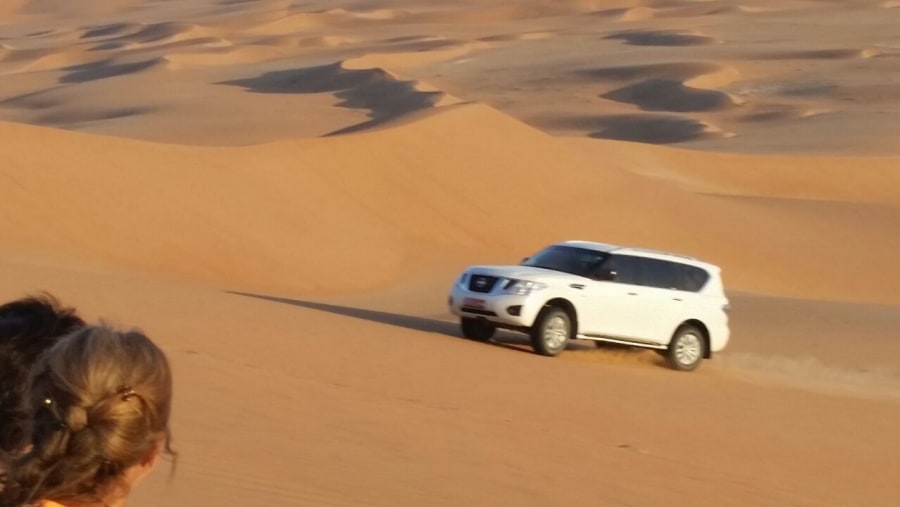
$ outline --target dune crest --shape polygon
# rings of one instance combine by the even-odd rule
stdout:
[[[627,9],[621,16],[621,21],[630,22],[647,20],[653,18],[658,11],[654,8],[643,6]]]

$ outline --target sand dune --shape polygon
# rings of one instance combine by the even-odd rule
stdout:
[[[683,505],[687,506],[832,505],[895,506],[896,422],[900,416],[898,225],[900,221],[900,94],[896,76],[899,12],[893,2],[577,0],[332,1],[146,0],[6,0],[0,4],[0,291],[6,300],[46,288],[88,315],[141,326],[166,348],[176,369],[175,443],[181,454],[173,483],[163,470],[137,489],[132,505],[215,505]],[[672,372],[654,352],[573,341],[563,355],[549,360],[533,354],[524,336],[503,331],[488,345],[463,340],[445,305],[447,289],[464,265],[515,262],[548,243],[573,237],[683,252],[720,264],[732,305],[730,347],[690,375]]]
[[[658,166],[639,151],[626,152],[604,172],[592,167],[589,148],[574,151],[485,107],[462,105],[416,123],[415,136],[408,136],[402,128],[385,130],[377,134],[302,145],[283,144],[263,150],[211,151],[208,165],[233,167],[231,179],[223,181],[223,193],[240,179],[239,161],[247,160],[248,168],[258,167],[263,159],[273,173],[262,178],[260,192],[275,178],[288,178],[287,189],[339,185],[339,193],[318,192],[317,198],[301,206],[287,196],[281,204],[270,195],[265,213],[257,220],[247,216],[248,225],[272,220],[277,212],[279,227],[324,237],[350,223],[369,222],[366,231],[384,238],[374,243],[372,237],[346,238],[351,244],[381,252],[380,274],[365,266],[346,274],[342,264],[303,279],[293,270],[303,238],[282,241],[301,241],[287,257],[263,253],[258,230],[250,229],[242,241],[219,238],[214,244],[253,249],[258,253],[239,262],[243,267],[226,276],[228,264],[246,256],[237,253],[220,267],[154,263],[154,272],[184,274],[212,283],[238,279],[286,289],[285,280],[294,280],[303,288],[319,286],[329,279],[334,288],[344,287],[340,280],[349,276],[347,288],[373,286],[391,278],[399,265],[412,259],[389,246],[397,235],[450,249],[532,248],[537,238],[582,235],[607,237],[614,241],[646,243],[718,258],[732,273],[730,280],[739,288],[811,297],[897,302],[894,277],[880,268],[890,262],[890,249],[856,252],[855,242],[872,241],[891,246],[897,238],[882,238],[881,230],[897,219],[892,209],[871,208],[870,227],[844,231],[857,216],[815,205],[793,208],[752,200],[716,204],[700,197],[679,194],[651,182],[637,183],[628,172]],[[469,206],[509,199],[509,209],[494,219],[514,221],[517,190],[504,197],[487,198],[507,176],[489,171],[491,167],[515,167],[525,174],[555,174],[553,182],[540,179],[542,191],[558,196],[542,203],[528,239],[509,231],[487,240],[478,231],[484,208],[461,209],[452,196],[467,195]],[[161,217],[142,217],[164,234],[160,244],[182,243],[179,248],[201,258],[212,238],[196,236],[187,243],[179,236],[194,227],[187,223],[173,229],[176,218],[185,219],[181,212],[160,223]],[[438,200],[419,191],[403,208],[396,208],[389,195],[405,187],[413,174],[425,175],[447,194]],[[384,161],[381,172],[361,167],[346,173],[355,164],[328,149],[340,141],[354,147],[349,152],[377,149]],[[91,164],[121,171],[130,166],[136,178],[145,178],[129,159],[116,157],[115,153],[135,153],[143,148],[126,143]],[[347,87],[373,79],[370,72],[331,75],[337,67],[314,70]],[[653,225],[645,229],[635,229],[631,222],[602,220],[610,208],[633,214],[635,222]],[[109,243],[110,260],[133,268],[141,262]],[[820,277],[852,251],[860,263],[852,269]],[[80,250],[51,237],[31,238],[44,249]],[[831,222],[840,224],[842,234],[857,241],[835,246],[827,232]],[[605,204],[586,211],[567,195],[570,188],[581,188],[582,199]],[[573,216],[576,212],[595,217],[589,230],[577,223],[561,224],[559,217]],[[491,151],[490,147],[514,137],[523,148],[513,154]],[[474,122],[497,132],[493,135],[472,135],[467,127]],[[302,217],[313,210],[334,218],[314,224]],[[147,230],[147,224],[107,224],[115,230]],[[427,203],[433,214],[423,223],[413,210]],[[41,164],[46,167],[65,163],[69,158],[61,152]],[[433,146],[426,159],[408,157],[407,153],[421,151],[422,146]],[[176,199],[198,206],[204,199],[188,193]],[[470,188],[464,174],[479,174],[480,188]],[[703,237],[730,238],[723,245],[695,241]],[[28,131],[6,126],[6,136],[27,136]],[[766,223],[777,215],[785,227],[773,231]],[[230,211],[217,211],[222,228],[226,226]],[[177,158],[178,149],[148,148]],[[794,257],[773,254],[789,244]],[[266,257],[268,275],[253,258]],[[689,235],[679,225],[687,221],[693,224]],[[158,188],[164,183],[146,180],[147,188]],[[117,193],[147,192],[130,187]],[[27,158],[9,167],[27,167]],[[751,239],[768,237],[764,245]],[[449,146],[437,140],[455,139]],[[202,178],[202,172],[182,178]],[[579,172],[563,167],[584,167]],[[886,191],[897,196],[896,186]],[[382,210],[372,216],[366,210]],[[816,234],[797,234],[802,229]],[[519,191],[531,192],[527,184]],[[273,87],[280,81],[266,81]],[[732,224],[743,224],[737,231]]]

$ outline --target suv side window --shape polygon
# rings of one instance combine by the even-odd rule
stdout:
[[[698,267],[680,263],[656,259],[623,255],[612,255],[603,266],[617,273],[615,282],[620,283],[692,292],[698,292],[704,287],[710,277],[709,273]]]
[[[633,257],[629,255],[611,255],[603,265],[603,268],[616,272],[615,283],[626,283],[630,285],[638,285],[691,292],[699,292],[709,279],[709,274],[703,269],[678,262],[674,262],[644,257]]]
[[[603,267],[617,273],[614,282],[623,284],[640,285],[639,278],[640,273],[639,258],[625,255],[611,255]]]
[[[680,274],[676,264],[662,260],[647,258],[637,258],[640,268],[638,280],[640,285],[666,289],[675,289],[679,287],[679,282]]]

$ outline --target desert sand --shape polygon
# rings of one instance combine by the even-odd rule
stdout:
[[[450,0],[291,1],[3,0],[0,13],[0,297],[7,300],[46,289],[92,318],[142,328],[166,349],[176,369],[175,447],[180,453],[173,475],[165,466],[135,492],[131,506],[519,505],[524,506],[897,506],[900,462],[900,266],[900,3],[879,1]],[[547,244],[562,239],[587,239],[681,252],[720,264],[733,307],[729,348],[688,375],[670,370],[652,353],[575,341],[556,359],[535,356],[522,336],[504,332],[491,345],[465,341],[444,306],[449,285],[467,264],[514,263]]]

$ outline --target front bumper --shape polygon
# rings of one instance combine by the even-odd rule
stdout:
[[[543,305],[535,293],[526,296],[514,295],[481,293],[468,290],[455,284],[449,293],[448,306],[451,313],[460,317],[481,318],[497,324],[513,327],[531,327]]]

